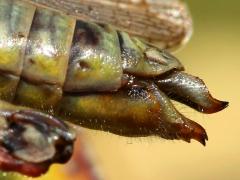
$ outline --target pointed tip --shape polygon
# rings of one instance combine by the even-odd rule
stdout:
[[[207,146],[206,145],[207,138],[205,137],[203,137],[198,140],[203,146]]]
[[[215,100],[219,102],[217,104],[216,102],[215,112],[216,112],[220,111],[226,108],[227,106],[228,108],[229,102],[225,101],[223,101]]]
[[[218,112],[226,108],[227,106],[228,108],[229,102],[225,101],[221,101],[213,98],[212,97],[210,98],[211,102],[210,100],[211,104],[210,107],[208,107],[200,108],[203,113],[205,113],[209,114]]]
[[[179,131],[178,135],[179,139],[181,139],[187,142],[190,142],[192,138],[193,139],[199,142],[204,146],[206,146],[206,142],[208,139],[208,138],[207,134],[205,130],[202,126],[195,122],[188,119],[185,119],[185,123],[179,126]]]
[[[229,102],[225,101],[221,101],[222,105],[222,109],[224,109],[229,106]]]
[[[196,140],[202,144],[204,146],[206,146],[206,141],[208,141],[208,137],[206,131],[201,127],[200,126],[201,130],[199,129],[194,132],[192,136],[192,138]]]

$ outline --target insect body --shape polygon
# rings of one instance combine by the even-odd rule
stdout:
[[[1,146],[0,155],[1,168],[7,170],[14,170],[29,175],[36,176],[45,171],[52,162],[66,162],[71,155],[73,142],[75,138],[74,134],[67,125],[52,116],[64,119],[84,127],[106,131],[125,136],[157,136],[167,139],[179,139],[189,142],[194,139],[205,145],[207,135],[203,127],[185,117],[177,111],[170,101],[169,97],[186,104],[202,112],[211,113],[221,110],[227,106],[227,102],[218,101],[210,95],[204,83],[199,79],[183,72],[184,68],[178,60],[167,52],[115,28],[110,25],[79,20],[61,13],[44,8],[35,6],[25,2],[16,0],[1,0],[0,5],[0,21],[1,25],[0,42],[0,92],[1,102],[0,113],[2,121],[0,128],[3,132],[0,137]],[[33,109],[37,109],[50,115],[43,114]],[[15,140],[16,136],[22,137]]]

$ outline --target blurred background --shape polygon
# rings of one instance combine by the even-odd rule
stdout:
[[[208,115],[201,114],[183,105],[176,104],[177,108],[185,115],[201,124],[208,132],[209,139],[206,148],[194,141],[190,144],[180,141],[168,141],[157,138],[148,138],[132,139],[90,130],[82,130],[83,134],[81,143],[86,144],[90,154],[95,162],[97,172],[102,179],[111,180],[189,180],[223,180],[227,179],[236,180],[240,180],[240,139],[240,98],[240,1],[236,0],[208,0],[194,1],[188,0],[189,7],[191,11],[194,21],[194,33],[189,43],[180,51],[175,54],[185,66],[187,72],[200,77],[204,80],[213,96],[221,100],[226,100],[230,102],[230,106],[225,110],[216,114]],[[87,180],[80,167],[76,166],[76,160],[73,159],[67,166],[53,166],[48,174],[36,180]],[[28,178],[10,174],[3,174],[0,179],[16,179],[27,180]]]

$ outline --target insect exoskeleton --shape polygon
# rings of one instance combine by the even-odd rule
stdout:
[[[205,145],[207,135],[203,127],[185,117],[176,110],[169,98],[177,100],[190,106],[201,112],[212,113],[221,110],[227,106],[227,102],[219,101],[211,96],[202,80],[183,72],[184,68],[178,59],[167,52],[136,37],[117,29],[110,25],[79,20],[65,14],[45,8],[35,6],[19,0],[1,0],[0,5],[0,93],[1,103],[0,114],[3,121],[0,125],[0,130],[4,132],[1,136],[1,144],[0,155],[4,154],[3,162],[0,168],[7,170],[14,170],[28,175],[35,176],[45,171],[52,162],[65,162],[71,155],[72,146],[75,136],[68,126],[52,116],[60,118],[84,127],[110,132],[125,136],[157,136],[167,139],[179,139],[189,142],[194,139]],[[13,138],[12,133],[22,137],[21,141]],[[17,164],[20,159],[22,170]],[[30,137],[29,133],[33,133],[34,137]],[[62,150],[67,153],[58,154]],[[32,151],[36,152],[33,157]],[[11,102],[7,104],[3,101]]]

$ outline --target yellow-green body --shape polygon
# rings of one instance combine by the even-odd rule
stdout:
[[[61,12],[39,6],[35,6],[24,1],[18,0],[0,0],[0,99],[14,104],[16,109],[19,105],[42,111],[84,127],[107,131],[126,136],[137,136],[156,135],[168,139],[183,139],[188,141],[193,137],[204,144],[206,138],[204,129],[197,126],[202,134],[201,139],[192,136],[195,132],[190,128],[192,123],[177,111],[168,99],[168,95],[174,95],[172,98],[189,105],[200,111],[211,113],[225,107],[227,103],[217,101],[210,96],[204,83],[195,77],[182,73],[184,69],[181,63],[173,56],[166,51],[119,30],[109,25],[90,22],[76,19]]]

